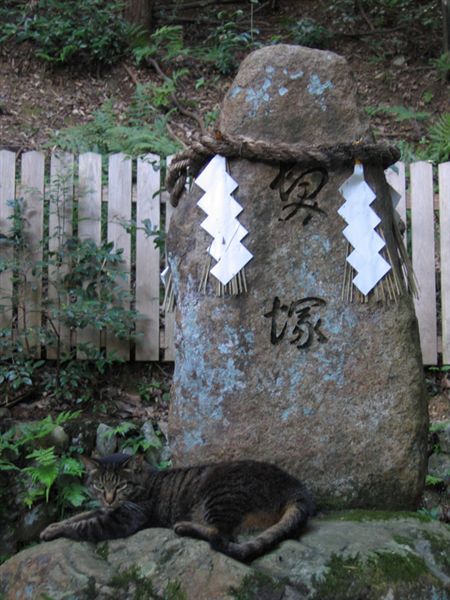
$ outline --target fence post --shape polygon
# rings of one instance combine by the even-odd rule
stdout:
[[[90,239],[98,246],[101,244],[101,215],[102,193],[102,160],[101,155],[93,153],[86,153],[79,156],[79,179],[78,202],[78,238],[82,241]],[[88,344],[99,349],[100,341],[100,332],[93,326],[89,326],[82,329],[77,330],[77,358],[81,359],[86,358],[86,354],[80,348],[80,344]]]
[[[136,321],[136,331],[139,335],[136,339],[136,360],[142,361],[149,360],[159,361],[159,339],[160,323],[159,317],[160,295],[160,250],[154,246],[154,238],[146,235],[142,228],[142,223],[145,219],[149,220],[153,229],[160,229],[160,166],[159,157],[150,154],[138,159],[137,166],[137,196],[136,219],[137,223],[136,256],[136,310],[143,316]]]
[[[418,283],[418,296],[415,300],[415,307],[418,320],[423,361],[424,365],[435,365],[437,361],[437,325],[436,302],[435,265],[434,217],[433,179],[432,164],[422,161],[410,165],[411,182],[411,222],[412,244],[412,259],[414,272]]]
[[[1,255],[4,260],[9,261],[13,256],[13,249],[11,243],[7,240],[11,226],[10,218],[13,213],[13,207],[7,203],[15,199],[15,153],[7,150],[0,150],[0,232],[1,236],[0,241]],[[12,326],[12,295],[13,291],[12,274],[11,270],[7,270],[2,273],[0,271],[0,307],[4,307],[0,312],[0,328]]]
[[[109,156],[108,191],[108,241],[114,243],[115,249],[123,249],[123,267],[127,277],[118,279],[115,285],[126,293],[130,293],[131,249],[131,235],[126,230],[124,226],[129,224],[131,219],[132,179],[132,161],[123,154],[119,153]],[[129,341],[117,339],[113,334],[106,332],[106,345],[108,353],[114,352],[124,360],[129,360],[130,356]],[[122,301],[122,307],[129,309],[129,301]]]
[[[43,258],[44,204],[45,155],[41,153],[32,151],[23,154],[21,162],[21,184],[20,193],[24,200],[24,213],[23,228],[29,254],[28,259],[30,265],[37,265]],[[36,356],[40,356],[40,339],[39,334],[42,323],[42,275],[39,271],[34,274],[30,268],[27,274],[25,287],[21,292],[21,309],[18,315],[18,326],[21,331],[30,331],[27,335],[31,353]]]
[[[450,161],[439,165],[439,192],[440,226],[440,253],[441,285],[442,336],[442,362],[445,364],[450,364],[450,260],[449,256],[450,240]]]

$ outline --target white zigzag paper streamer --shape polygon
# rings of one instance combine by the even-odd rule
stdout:
[[[339,189],[346,201],[338,211],[348,224],[342,232],[354,249],[347,259],[350,265],[358,272],[352,283],[366,296],[392,267],[378,254],[385,245],[385,241],[375,232],[375,227],[380,223],[380,219],[370,206],[376,196],[364,179],[363,166],[356,163],[353,175],[345,181]]]
[[[218,262],[211,270],[211,273],[225,286],[249,261],[253,256],[240,242],[249,233],[239,222],[236,217],[241,213],[242,207],[231,195],[238,185],[226,171],[226,159],[217,154],[208,164],[196,180],[196,184],[206,192],[197,204],[209,216],[200,224],[214,239],[208,250],[209,254]]]
[[[398,206],[401,200],[401,196],[399,192],[393,187],[389,181],[389,172],[398,173],[398,166],[395,164],[389,167],[385,172],[386,177],[388,185],[390,195],[394,211],[394,219],[398,225],[402,220],[401,216],[398,210]]]

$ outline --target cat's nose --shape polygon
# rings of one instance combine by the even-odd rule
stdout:
[[[108,505],[112,505],[115,499],[115,494],[112,490],[112,492],[105,492],[104,496],[105,502]]]

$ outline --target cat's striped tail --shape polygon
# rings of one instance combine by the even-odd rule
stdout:
[[[231,542],[223,539],[219,539],[212,541],[211,546],[215,549],[233,558],[242,562],[249,562],[261,556],[271,550],[282,541],[289,538],[294,538],[300,533],[300,529],[305,525],[311,512],[310,508],[307,504],[293,501],[287,505],[283,514],[279,521],[275,524],[262,532],[255,538],[242,543]]]

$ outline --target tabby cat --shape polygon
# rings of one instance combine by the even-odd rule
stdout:
[[[308,491],[298,480],[276,466],[268,463],[251,461],[227,462],[160,471],[152,468],[140,457],[121,454],[115,454],[102,458],[83,458],[87,473],[87,487],[91,494],[101,502],[102,508],[83,513],[58,523],[53,523],[43,530],[40,537],[47,541],[59,537],[66,537],[74,540],[97,541],[126,537],[147,527],[170,527],[179,535],[207,540],[212,548],[241,561],[250,561],[270,550],[284,539],[297,537],[302,527],[315,511],[313,501]],[[234,537],[237,533],[265,527],[263,532],[249,541],[238,543]]]

